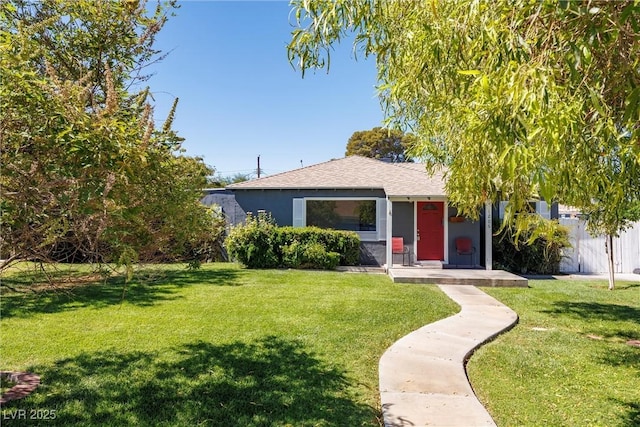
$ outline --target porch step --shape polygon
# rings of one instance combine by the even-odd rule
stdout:
[[[399,268],[393,267],[388,273],[394,283],[412,283],[437,284],[487,286],[512,287],[528,287],[528,279],[500,270],[480,270],[446,269],[438,270],[434,269],[414,268],[409,267]]]
[[[434,260],[431,260],[427,261],[416,261],[415,266],[426,269],[443,269],[443,262],[441,261]]]

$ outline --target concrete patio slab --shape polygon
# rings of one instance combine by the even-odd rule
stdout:
[[[384,423],[386,427],[409,426],[468,426],[495,425],[490,415],[476,397],[466,375],[465,362],[475,349],[498,334],[517,323],[517,314],[496,300],[475,287],[466,285],[439,285],[440,289],[462,307],[458,314],[425,326],[405,336],[392,345],[381,357],[379,365],[380,386]]]
[[[528,281],[527,279],[502,270],[456,269],[439,269],[422,268],[418,266],[413,267],[399,267],[395,265],[388,270],[388,274],[394,283],[411,283],[440,284],[461,285],[513,287],[528,287]]]

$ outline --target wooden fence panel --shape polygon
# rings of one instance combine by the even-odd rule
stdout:
[[[586,230],[586,221],[575,218],[561,218],[559,223],[569,228],[569,239],[574,248],[566,248],[563,253],[565,257],[561,263],[560,270],[564,273],[604,273],[608,272],[605,236],[592,237]],[[633,273],[635,269],[640,269],[640,223],[622,233],[619,238],[614,238],[614,268],[617,273]]]

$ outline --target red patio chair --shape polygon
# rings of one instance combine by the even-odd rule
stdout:
[[[461,256],[468,255],[470,256],[470,264],[472,267],[474,266],[473,261],[473,256],[476,250],[476,249],[472,244],[472,239],[468,237],[459,237],[455,239],[456,253]]]
[[[403,258],[402,265],[410,265],[411,258],[410,253],[408,247],[404,246],[403,237],[392,237],[392,256],[398,254],[402,254]],[[409,264],[405,264],[405,256],[409,257]]]

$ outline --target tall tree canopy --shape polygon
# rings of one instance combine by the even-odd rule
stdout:
[[[345,156],[356,155],[379,159],[389,159],[393,162],[411,162],[412,160],[406,153],[415,141],[415,137],[411,134],[407,134],[397,129],[387,129],[380,127],[374,127],[373,129],[364,131],[357,131],[348,139]]]
[[[212,176],[208,178],[208,185],[214,188],[223,188],[231,184],[233,184],[247,181],[251,179],[251,174],[245,174],[238,172],[233,175],[225,176],[220,175]]]
[[[139,83],[145,80],[144,67],[159,57],[159,52],[153,49],[154,38],[163,25],[172,3],[147,10],[145,1],[78,0],[74,1],[54,0],[40,2],[13,0],[0,4],[0,88],[1,232],[0,237],[5,267],[15,260],[85,259],[129,263],[141,257],[147,258],[178,252],[192,243],[202,229],[212,221],[198,201],[210,170],[200,160],[180,155],[180,138],[170,129],[177,101],[162,128],[155,127],[148,88],[140,90]]]
[[[339,1],[293,0],[293,15],[298,23],[289,46],[289,59],[303,69],[329,66],[330,45],[355,32],[355,49],[362,54],[376,56],[380,95],[390,122],[413,131],[419,139],[413,154],[434,165],[447,165],[447,192],[452,203],[465,215],[475,216],[485,201],[509,200],[507,220],[516,212],[526,209],[527,201],[538,197],[573,205],[590,215],[591,230],[615,235],[637,217],[637,206],[640,196],[640,1],[613,1],[497,0],[489,2],[466,0],[384,1]]]

